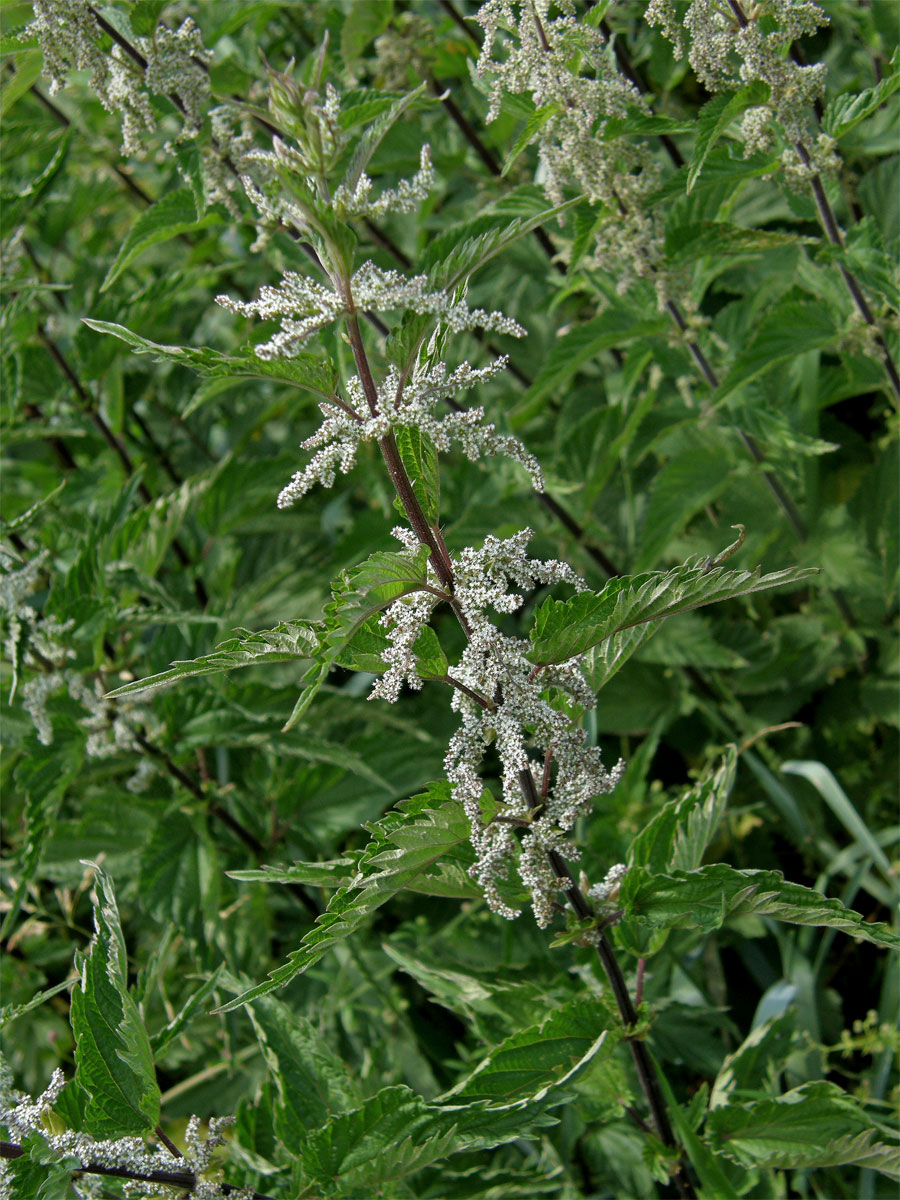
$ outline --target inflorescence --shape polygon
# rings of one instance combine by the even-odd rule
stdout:
[[[832,138],[815,132],[810,116],[813,103],[824,95],[827,69],[824,64],[798,64],[786,51],[792,42],[828,23],[827,15],[815,0],[747,0],[733,5],[722,0],[693,0],[684,15],[677,11],[673,0],[648,0],[646,21],[659,26],[679,57],[687,56],[698,79],[709,92],[729,91],[760,80],[770,88],[767,103],[748,109],[741,122],[746,154],[772,149],[776,127],[780,128],[787,143],[781,160],[789,181],[809,180],[810,174],[833,170],[837,166]],[[812,166],[802,164],[796,148],[798,142],[807,147]]]
[[[557,892],[569,882],[555,877],[547,858],[548,849],[575,859],[578,853],[569,836],[579,816],[588,813],[597,797],[614,789],[625,765],[621,763],[610,772],[572,715],[594,707],[594,696],[575,659],[537,672],[527,657],[528,642],[502,634],[488,613],[515,613],[526,601],[520,589],[563,582],[582,590],[584,583],[564,562],[529,559],[524,552],[533,532],[526,528],[508,539],[488,537],[480,549],[468,548],[450,557],[455,579],[453,599],[469,631],[469,641],[458,663],[450,669],[449,679],[455,686],[452,704],[462,720],[445,757],[446,774],[468,816],[477,860],[471,870],[494,912],[511,919],[519,914],[500,895],[512,863],[531,894],[536,919],[543,928],[551,921]],[[413,648],[440,597],[422,591],[394,602],[381,617],[392,644],[383,656],[389,670],[372,688],[372,695],[394,701],[404,680],[414,689],[421,687]],[[486,822],[482,808],[484,785],[479,769],[488,747],[495,743],[502,767],[502,788],[499,811]],[[556,773],[535,808],[529,806],[522,788],[523,774],[552,760]],[[395,529],[394,534],[413,552],[416,539],[407,530]],[[429,580],[436,592],[441,591],[437,577]]]
[[[75,1171],[82,1165],[100,1166],[134,1173],[138,1175],[159,1171],[192,1173],[197,1179],[190,1194],[198,1200],[224,1200],[225,1194],[219,1183],[200,1178],[210,1166],[214,1151],[225,1142],[225,1132],[234,1121],[233,1117],[210,1119],[206,1136],[201,1136],[201,1121],[196,1115],[190,1118],[185,1133],[185,1149],[183,1157],[174,1160],[169,1151],[160,1146],[151,1148],[140,1137],[128,1136],[115,1139],[97,1139],[85,1133],[68,1130],[54,1134],[45,1122],[67,1083],[61,1069],[55,1070],[45,1091],[35,1099],[13,1089],[11,1072],[5,1061],[0,1058],[0,1124],[6,1126],[13,1140],[20,1143],[36,1133],[59,1159],[76,1159]],[[79,1179],[79,1191],[102,1194],[102,1176],[86,1174]],[[170,1185],[140,1182],[140,1194],[167,1196],[172,1194]],[[231,1200],[252,1200],[253,1188],[228,1190]],[[0,1189],[7,1160],[0,1158]]]
[[[660,214],[644,205],[646,197],[659,183],[659,170],[646,145],[632,138],[604,136],[608,120],[625,117],[631,107],[646,112],[646,104],[637,89],[621,75],[605,37],[589,24],[577,21],[573,0],[488,0],[475,15],[485,34],[476,74],[489,82],[488,122],[498,117],[504,94],[529,94],[543,120],[534,124],[544,187],[554,204],[562,203],[564,188],[575,185],[591,203],[603,206],[592,259],[599,267],[614,259],[619,276],[619,289],[624,292],[635,277],[656,276],[663,246]],[[589,67],[594,76],[581,73]]]
[[[129,42],[146,63],[146,68],[130,57],[117,42],[106,52],[100,45],[101,32],[89,0],[34,0],[34,19],[24,32],[25,36],[38,38],[47,74],[51,77],[51,95],[63,88],[68,72],[74,69],[90,71],[90,85],[108,112],[120,112],[123,123],[123,154],[142,155],[142,133],[155,130],[158,123],[148,95],[177,95],[180,102],[183,124],[178,141],[194,138],[200,130],[209,105],[210,89],[206,68],[212,54],[204,47],[199,29],[189,17],[175,31],[158,24],[152,37],[130,36]]]

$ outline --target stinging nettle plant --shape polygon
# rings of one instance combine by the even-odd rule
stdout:
[[[72,68],[84,72],[106,111],[121,114],[124,155],[144,158],[149,138],[173,185],[135,223],[84,310],[22,318],[51,295],[28,239],[27,214],[12,206],[9,326],[23,345],[40,340],[125,477],[94,506],[77,557],[57,537],[36,532],[59,492],[47,491],[3,526],[10,687],[36,732],[15,776],[26,798],[26,834],[2,928],[12,945],[18,919],[36,920],[31,898],[56,811],[87,761],[129,756],[131,790],[175,788],[142,859],[140,888],[167,917],[163,951],[129,984],[121,874],[94,852],[68,866],[69,926],[80,898],[92,908],[93,934],[68,977],[5,1012],[10,1023],[70,992],[75,1076],[57,1070],[35,1101],[3,1074],[4,1182],[12,1196],[98,1194],[123,1180],[132,1194],[284,1196],[595,1194],[587,1158],[579,1180],[550,1129],[568,1119],[600,1131],[588,1158],[604,1156],[603,1131],[629,1123],[638,1148],[629,1179],[597,1194],[762,1195],[794,1173],[861,1167],[868,1187],[898,1174],[897,1141],[885,1117],[809,1063],[828,1061],[821,1034],[804,1046],[788,1002],[770,1003],[744,1037],[730,1030],[717,1066],[679,1098],[661,1055],[645,981],[670,954],[672,996],[654,994],[662,1011],[683,1002],[690,960],[729,921],[746,930],[818,926],[896,950],[896,932],[850,907],[861,878],[885,908],[896,903],[896,872],[833,779],[805,770],[873,856],[840,901],[771,869],[704,861],[724,828],[739,755],[768,730],[722,688],[712,764],[650,811],[629,803],[626,843],[604,848],[630,768],[598,745],[596,713],[610,683],[682,614],[784,587],[805,595],[817,567],[733,568],[748,531],[724,549],[722,536],[662,571],[643,561],[598,586],[562,559],[536,557],[525,482],[584,544],[588,536],[552,495],[560,480],[521,430],[578,441],[541,397],[608,348],[647,299],[676,330],[671,343],[654,314],[623,338],[654,337],[675,376],[665,406],[705,385],[701,424],[734,432],[809,558],[809,527],[756,436],[767,427],[746,390],[761,373],[762,334],[719,374],[700,343],[725,344],[704,306],[711,281],[698,237],[741,257],[787,245],[784,235],[740,228],[709,205],[689,211],[706,169],[736,181],[781,179],[820,217],[836,257],[804,265],[804,279],[835,265],[865,328],[846,315],[842,332],[898,386],[888,332],[862,289],[872,279],[886,296],[877,254],[860,282],[822,181],[838,171],[839,115],[817,136],[810,109],[824,95],[825,69],[789,58],[791,42],[822,27],[828,15],[810,0],[636,5],[642,38],[658,26],[714,97],[700,113],[690,162],[670,172],[652,139],[694,133],[696,122],[657,115],[608,25],[616,5],[493,0],[442,30],[473,98],[486,89],[482,122],[520,126],[503,170],[513,181],[536,140],[534,182],[514,183],[408,256],[387,233],[434,217],[446,151],[436,50],[413,21],[414,53],[390,4],[283,11],[288,36],[266,48],[266,70],[226,69],[204,45],[202,11],[170,29],[161,3],[109,7],[35,0],[32,20],[12,42],[39,57],[57,92]],[[232,613],[205,577],[236,587],[236,556],[199,549],[186,518],[211,494],[212,525],[228,507],[224,492],[271,480],[274,466],[245,455],[266,420],[254,415],[206,479],[184,480],[147,425],[140,431],[176,487],[157,498],[158,472],[135,468],[124,431],[78,374],[102,379],[115,345],[105,334],[158,364],[210,380],[177,421],[211,408],[219,386],[241,379],[314,397],[322,423],[273,465],[295,462],[273,500],[286,522],[307,505],[343,540],[326,595],[312,553],[302,598],[276,585],[277,625],[210,646],[204,624]],[[378,1079],[347,1004],[330,1040],[315,1012],[351,967],[408,1052],[414,1019],[383,979],[385,956],[477,1033],[452,1069],[414,1050],[414,1066]],[[495,397],[530,322],[490,307],[490,275],[535,237],[554,254],[539,280],[545,295],[575,296],[591,330],[565,329],[521,404],[462,403],[473,388]],[[235,1097],[236,1118],[189,1119],[181,1153],[166,1130],[160,1066],[211,1021],[228,1043],[232,1069],[248,1018],[259,1046],[254,1094]],[[138,317],[160,303],[151,280],[133,289],[136,258],[155,244],[214,233],[183,296],[201,287],[217,304],[203,324],[234,346],[239,318],[253,318],[251,342],[232,352],[149,339]],[[355,780],[343,814],[318,819],[339,856],[303,837],[307,857],[273,866],[292,817],[273,807],[269,832],[247,801],[278,785],[287,805],[298,792],[277,762],[312,762],[305,787],[328,789],[342,770]],[[624,469],[665,374],[649,353],[616,362],[625,398],[646,394],[613,441]],[[277,954],[258,969],[253,920],[228,944],[254,882],[289,898]],[[153,991],[181,943],[203,963],[198,984],[152,1028]],[[414,957],[432,919],[469,947],[471,973]],[[140,631],[157,623],[201,651],[148,675]],[[241,889],[222,913],[223,864],[205,820],[218,821],[258,862],[226,873]],[[409,785],[391,783],[391,738],[419,738],[442,777],[395,771]],[[303,664],[275,692],[229,692],[234,669]],[[380,953],[360,933],[391,900],[406,917]],[[191,614],[155,578],[170,550],[196,604]],[[890,98],[889,75],[842,120],[860,122]],[[171,684],[218,675],[220,709]],[[197,897],[169,908],[187,845]],[[383,701],[397,708],[379,729],[378,765],[364,725]],[[39,196],[65,162],[66,143],[22,195]],[[222,49],[252,18],[237,12],[214,24]],[[66,467],[79,465],[51,419],[46,442]],[[846,595],[828,575],[837,620],[857,621]],[[27,398],[31,351],[15,351],[15,379]],[[236,729],[232,763],[214,728],[223,717]],[[455,348],[461,339],[491,358],[474,366]],[[309,47],[298,67],[285,48],[304,34]],[[361,46],[348,31],[363,10],[370,23]],[[491,156],[453,101],[458,128]],[[827,453],[830,445],[796,435],[806,455]],[[390,58],[394,91],[371,78]],[[731,127],[740,153],[713,153]],[[534,982],[522,974],[526,951],[542,966]],[[177,721],[199,765],[177,752]],[[769,350],[768,367],[791,355],[787,341]],[[429,80],[398,90],[404,67]],[[686,200],[669,218],[659,196]],[[235,805],[231,770],[248,793]],[[223,1179],[212,1154],[227,1144]],[[826,344],[800,338],[798,356]],[[881,1026],[872,1053],[891,1049]]]

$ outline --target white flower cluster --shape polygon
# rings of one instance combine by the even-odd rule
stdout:
[[[317,451],[307,466],[295,474],[278,496],[279,508],[287,508],[317,485],[333,486],[337,470],[346,475],[354,466],[359,445],[365,441],[378,441],[397,428],[416,428],[429,437],[439,451],[447,451],[456,442],[472,462],[483,456],[504,455],[521,464],[529,474],[536,490],[543,491],[543,477],[539,463],[515,437],[500,434],[493,423],[486,423],[483,406],[437,415],[435,410],[442,399],[489,379],[505,367],[507,359],[503,357],[486,367],[477,369],[465,363],[448,375],[446,366],[440,363],[430,368],[420,366],[403,387],[396,368],[391,368],[377,390],[378,411],[376,416],[362,417],[367,407],[360,381],[356,378],[349,382],[347,392],[350,404],[342,408],[326,401],[319,404],[325,418],[317,431],[302,443],[302,448]]]
[[[565,710],[569,705],[583,710],[594,706],[594,697],[575,660],[543,671],[538,679],[526,656],[528,642],[502,635],[486,611],[513,613],[525,603],[521,590],[562,581],[582,590],[584,583],[564,562],[529,559],[525,552],[533,531],[526,528],[507,540],[489,536],[480,549],[468,548],[451,558],[455,578],[454,599],[471,634],[468,645],[449,675],[455,685],[452,704],[463,722],[451,740],[445,760],[447,775],[469,818],[477,861],[472,870],[494,912],[511,919],[520,914],[504,903],[499,889],[514,862],[522,883],[530,890],[536,919],[543,928],[552,918],[556,894],[568,881],[556,879],[547,859],[548,849],[578,857],[567,836],[579,816],[588,812],[597,796],[612,790],[621,775],[622,764],[607,773],[597,748],[587,744],[585,733]],[[404,679],[414,689],[421,686],[412,649],[439,598],[428,592],[396,600],[381,618],[392,641],[384,656],[390,670],[373,687],[372,695],[394,700]],[[496,744],[502,767],[502,810],[489,824],[484,822],[480,803],[484,786],[478,769],[489,745]],[[541,776],[547,755],[555,765],[555,779],[534,809],[522,794],[523,774],[533,767]],[[395,535],[412,551],[416,540],[410,532],[396,528]],[[440,592],[436,576],[428,581]]]
[[[613,258],[623,292],[634,277],[646,277],[655,271],[662,249],[662,221],[653,211],[645,210],[644,199],[657,184],[660,173],[646,145],[628,137],[603,139],[604,126],[610,118],[626,116],[629,107],[647,108],[639,92],[620,73],[609,46],[599,31],[577,20],[573,0],[488,0],[475,16],[486,32],[476,72],[490,80],[489,122],[498,116],[504,93],[530,95],[538,109],[550,109],[548,117],[534,133],[546,189],[553,203],[561,203],[565,186],[575,186],[592,202],[603,206],[607,218],[598,231],[593,261],[602,268]],[[510,36],[500,40],[501,30]]]
[[[741,123],[746,155],[772,148],[774,123],[780,126],[789,145],[781,159],[790,179],[797,181],[835,166],[833,139],[815,133],[810,117],[812,103],[824,95],[827,69],[824,64],[799,65],[786,52],[791,42],[827,24],[830,19],[815,0],[740,0],[739,9],[746,23],[742,25],[734,6],[719,0],[693,0],[683,17],[676,9],[674,0],[649,0],[646,12],[648,22],[659,26],[679,57],[684,57],[686,37],[688,57],[697,78],[711,92],[721,92],[760,80],[770,86],[769,101],[746,112]],[[807,146],[813,169],[802,165],[795,148],[798,141]]]
[[[185,1132],[185,1152],[183,1157],[174,1159],[169,1151],[161,1146],[151,1148],[139,1137],[98,1140],[87,1134],[70,1130],[57,1134],[50,1133],[44,1123],[44,1118],[57,1102],[66,1082],[63,1071],[56,1068],[46,1089],[36,1100],[14,1089],[8,1064],[3,1060],[0,1072],[0,1123],[7,1127],[13,1140],[20,1143],[33,1134],[39,1134],[51,1150],[62,1158],[73,1157],[83,1163],[139,1173],[161,1171],[192,1172],[198,1179],[190,1194],[200,1200],[224,1200],[225,1192],[220,1184],[198,1178],[209,1168],[214,1151],[225,1142],[225,1131],[234,1121],[234,1117],[214,1118],[209,1121],[207,1137],[200,1136],[200,1118],[191,1116]],[[171,1196],[171,1185],[157,1185],[145,1182],[140,1184],[140,1194]],[[233,1200],[251,1200],[254,1190],[247,1188],[227,1192]],[[6,1161],[0,1159],[0,1189]],[[91,1177],[84,1175],[78,1183],[83,1187]]]
[[[34,18],[24,34],[37,38],[44,58],[45,69],[51,78],[51,95],[63,88],[66,76],[71,69],[90,70],[90,85],[108,112],[121,112],[123,124],[123,154],[142,156],[142,133],[156,129],[156,120],[147,91],[161,95],[174,94],[180,99],[184,124],[178,141],[196,137],[209,104],[210,88],[205,66],[212,57],[203,45],[198,27],[187,17],[176,31],[157,26],[152,37],[133,36],[132,44],[147,62],[145,71],[116,43],[107,55],[98,43],[103,36],[89,0],[33,0]]]
[[[0,548],[0,615],[6,628],[4,648],[14,671],[10,701],[17,687],[20,669],[26,667],[34,672],[21,686],[22,706],[31,719],[42,745],[50,746],[54,739],[53,723],[47,708],[48,699],[64,688],[87,711],[81,722],[88,734],[85,749],[88,756],[101,758],[125,751],[132,752],[140,750],[133,733],[135,721],[155,735],[161,730],[151,709],[139,703],[130,703],[111,711],[104,700],[105,689],[99,678],[87,682],[77,669],[65,665],[77,656],[65,638],[74,625],[72,620],[61,622],[54,617],[39,614],[27,599],[38,588],[47,557],[47,551],[40,551],[23,564]],[[143,783],[149,768],[144,767],[138,786]]]
[[[435,315],[450,331],[457,332],[478,328],[517,337],[525,336],[525,330],[515,321],[499,312],[487,312],[481,309],[470,310],[464,300],[455,301],[442,289],[430,289],[427,276],[404,277],[394,270],[381,270],[370,261],[363,264],[351,280],[349,297],[343,298],[334,290],[294,272],[285,272],[279,287],[263,286],[257,300],[242,303],[224,295],[217,296],[216,302],[233,313],[270,319],[282,316],[282,328],[269,341],[254,348],[257,356],[265,360],[296,356],[307,339],[343,314],[360,309],[376,311],[407,310],[424,315]]]
[[[426,144],[421,147],[419,171],[409,180],[401,180],[396,189],[386,189],[375,198],[369,199],[373,181],[363,172],[352,191],[341,184],[335,191],[332,200],[332,207],[337,214],[345,218],[379,218],[389,213],[414,213],[435,185],[435,175],[430,156],[430,146]]]

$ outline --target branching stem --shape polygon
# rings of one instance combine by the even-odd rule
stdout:
[[[429,549],[432,564],[442,584],[452,596],[454,589],[454,576],[449,559],[441,549],[416,497],[392,434],[378,441],[390,475],[413,530],[421,543]],[[628,1038],[628,1042],[642,1088],[660,1138],[668,1147],[676,1144],[652,1061],[643,1042]],[[603,936],[598,934],[597,950],[626,1030],[636,1025],[637,1015],[628,992],[624,976],[613,949]],[[355,311],[351,309],[345,317],[350,342],[365,397],[373,417],[378,414],[378,396]],[[593,911],[576,883],[568,865],[557,851],[547,850],[548,861],[557,878],[567,880],[566,897],[579,920],[594,919]],[[526,769],[519,774],[520,786],[529,811],[540,812],[543,806],[531,769]],[[681,1194],[688,1200],[695,1195],[684,1168],[680,1167],[675,1178]],[[467,638],[472,635],[463,613],[453,605]],[[349,282],[344,280],[345,291],[349,296]]]

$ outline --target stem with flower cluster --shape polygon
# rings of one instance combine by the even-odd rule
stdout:
[[[628,991],[624,974],[612,946],[602,933],[596,932],[596,949],[620,1014],[638,1077],[660,1139],[666,1146],[676,1146],[675,1139],[653,1063],[644,1042],[627,1035],[637,1022],[637,1014]],[[455,582],[452,565],[440,549],[415,493],[392,434],[379,439],[379,445],[397,494],[412,528],[420,542],[428,548],[433,566],[443,585],[452,597]],[[564,892],[578,921],[594,921],[595,914],[574,877],[568,864],[558,851],[549,848],[545,852],[550,867],[557,879],[564,882]],[[373,417],[378,411],[377,392],[355,311],[345,315],[347,332],[364,393]],[[519,773],[519,784],[528,809],[539,815],[544,805],[530,767]],[[683,1165],[680,1161],[674,1177],[680,1193],[687,1200],[696,1195]],[[465,616],[457,605],[450,601],[468,639],[472,635]],[[349,281],[344,281],[344,293],[349,295]]]
[[[115,1167],[93,1162],[79,1164],[74,1170],[85,1174],[116,1178],[137,1182],[145,1182],[167,1186],[193,1192],[202,1181],[193,1172],[157,1170],[143,1172],[120,1167]],[[3,1141],[0,1144],[0,1159],[12,1160],[22,1157],[26,1152],[24,1148],[16,1143]],[[222,1182],[219,1187],[225,1196],[237,1194],[243,1197],[249,1196],[246,1188]],[[263,1193],[254,1191],[249,1194],[250,1200],[275,1200]]]
[[[839,269],[857,310],[865,322],[874,332],[874,339],[882,355],[886,371],[896,400],[900,403],[900,374],[860,285],[850,270],[842,263],[838,263]],[[810,177],[810,184],[823,229],[829,242],[840,250],[844,247],[840,230],[824,189],[820,174],[816,171]],[[740,29],[748,28],[749,22],[739,0],[727,0]],[[806,170],[814,170],[811,158],[803,141],[798,139],[792,144]]]

